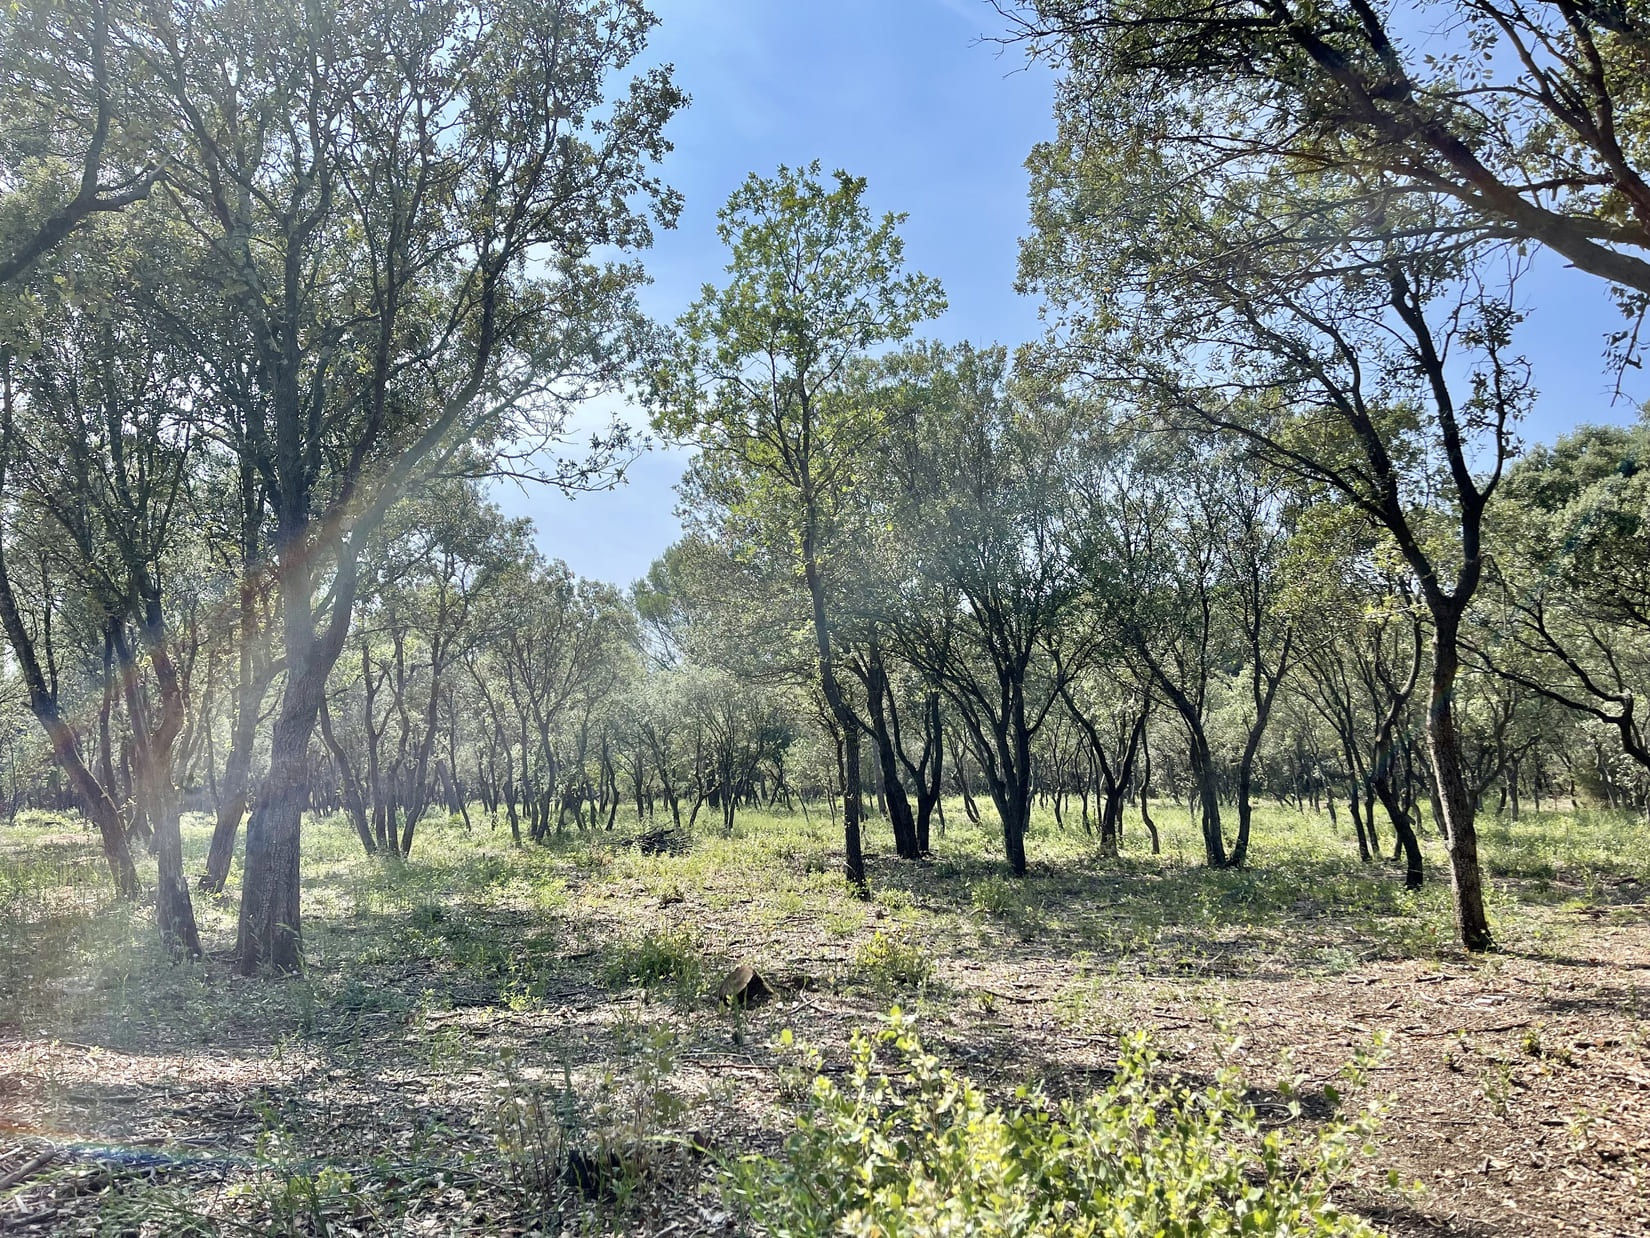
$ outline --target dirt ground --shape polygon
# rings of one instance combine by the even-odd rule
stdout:
[[[1167,1070],[1202,1080],[1224,1065],[1240,1069],[1258,1111],[1288,1122],[1276,1085],[1287,1069],[1319,1096],[1358,1052],[1380,1046],[1362,1095],[1384,1110],[1374,1148],[1336,1198],[1390,1235],[1650,1235],[1650,851],[1631,823],[1530,822],[1487,834],[1498,952],[1474,959],[1449,947],[1446,892],[1405,895],[1395,869],[1355,864],[1323,823],[1281,812],[1258,834],[1253,872],[1208,874],[1177,855],[1098,860],[1079,833],[1042,832],[1043,855],[1024,884],[1002,878],[988,833],[957,826],[922,865],[875,857],[870,902],[854,900],[833,876],[828,822],[750,819],[733,838],[701,835],[684,854],[642,855],[621,830],[513,854],[496,835],[441,832],[432,855],[393,867],[350,854],[346,834],[313,831],[305,897],[308,973],[273,983],[232,978],[233,903],[201,909],[213,958],[179,966],[157,957],[141,915],[106,901],[83,835],[50,825],[0,834],[11,889],[0,944],[0,1233],[726,1233],[738,1226],[713,1185],[718,1158],[778,1147],[799,1099],[796,1053],[779,1046],[782,1029],[822,1051],[825,1071],[841,1070],[849,1037],[896,1003],[916,1012],[926,1044],[947,1063],[996,1090],[1034,1080],[1056,1095],[1089,1091],[1108,1080],[1122,1032],[1147,1028]],[[612,1189],[567,1171],[579,1141],[623,1139],[659,1148],[641,1174]],[[725,969],[751,962],[778,994],[743,1013],[715,1001]]]

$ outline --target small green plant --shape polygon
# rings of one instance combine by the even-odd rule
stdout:
[[[1566,1129],[1568,1148],[1577,1154],[1589,1151],[1593,1145],[1592,1130],[1599,1120],[1598,1114],[1584,1107],[1576,1111],[1568,1121]]]
[[[610,850],[594,845],[587,845],[574,852],[571,857],[575,867],[594,876],[607,874],[613,868],[614,858]]]
[[[871,938],[856,948],[853,959],[857,977],[884,987],[901,988],[917,988],[929,983],[934,965],[927,950],[902,936],[892,935],[877,929]]]
[[[911,1019],[895,1009],[878,1032],[854,1036],[851,1079],[845,1086],[816,1075],[808,1104],[780,1157],[749,1156],[724,1164],[721,1183],[725,1196],[763,1233],[902,1237],[952,1232],[979,1238],[1042,1235],[1174,1238],[1239,1234],[1321,1238],[1373,1238],[1375,1230],[1334,1208],[1329,1197],[1374,1129],[1372,1110],[1306,1135],[1262,1128],[1235,1072],[1226,1070],[1204,1090],[1152,1079],[1156,1060],[1143,1034],[1126,1036],[1115,1081],[1096,1096],[1055,1104],[1040,1092],[1021,1088],[1008,1106],[993,1106],[972,1080],[942,1067],[921,1045]],[[1365,1067],[1358,1063],[1348,1077],[1355,1082]]]
[[[861,929],[865,922],[865,913],[857,906],[849,908],[830,910],[824,917],[826,932],[833,938],[839,939],[851,937]]]
[[[878,890],[873,898],[877,905],[894,914],[910,910],[914,905],[911,895],[907,891],[894,887],[886,887]]]
[[[1005,915],[1020,908],[1021,892],[1015,884],[997,875],[991,875],[974,882],[969,887],[970,904],[977,910],[992,915]]]
[[[492,1131],[508,1180],[520,1200],[524,1215],[546,1224],[559,1215],[561,1199],[560,1186],[565,1175],[569,1149],[578,1143],[580,1106],[567,1065],[563,1063],[559,1084],[547,1086],[527,1079],[517,1070],[513,1054],[506,1053],[499,1061],[503,1078],[498,1087],[493,1112]]]
[[[662,932],[649,932],[632,941],[620,943],[610,950],[604,971],[604,978],[610,986],[638,985],[649,990],[660,986],[673,987],[684,1002],[691,1002],[703,986],[704,964],[697,944],[688,931],[667,930]]]
[[[495,1100],[493,1132],[509,1181],[517,1193],[522,1214],[548,1230],[576,1197],[628,1209],[644,1183],[664,1176],[684,1162],[683,1143],[670,1132],[688,1108],[669,1086],[675,1062],[675,1035],[666,1024],[648,1024],[626,1031],[627,1067],[605,1072],[587,1096],[579,1096],[565,1061],[558,1082],[547,1084],[526,1078],[508,1053],[500,1061],[503,1077]]]
[[[1508,1118],[1514,1083],[1513,1069],[1509,1063],[1495,1060],[1481,1078],[1481,1093],[1495,1115],[1503,1119]]]
[[[626,1203],[645,1177],[658,1175],[679,1145],[669,1133],[688,1111],[685,1103],[673,1090],[670,1083],[676,1060],[676,1035],[667,1023],[655,1023],[639,1028],[630,1040],[630,1060],[623,1069],[605,1073],[591,1109],[590,1123],[598,1158],[617,1172],[609,1190],[619,1203]]]

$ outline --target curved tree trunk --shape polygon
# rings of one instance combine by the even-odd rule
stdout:
[[[337,771],[345,811],[357,833],[366,853],[373,856],[377,848],[368,819],[367,809],[358,778],[345,750],[336,737],[324,694],[318,710],[318,723],[323,742],[331,755]]]
[[[48,738],[55,762],[63,770],[83,811],[97,829],[117,894],[123,899],[137,899],[139,887],[127,833],[116,803],[84,762],[75,731],[62,716],[54,686],[48,682],[35,649],[34,640],[22,618],[0,544],[0,621],[27,688],[30,708]],[[10,434],[9,384],[7,390],[5,434]],[[4,477],[4,457],[0,454],[0,486]]]
[[[151,827],[157,866],[156,921],[163,946],[174,955],[198,959],[203,954],[183,864],[178,794],[172,778],[172,751],[184,721],[185,709],[181,684],[165,644],[165,626],[157,596],[148,600],[141,640],[147,650],[159,697],[159,715],[151,728],[138,678],[123,638],[117,647],[123,666],[128,710],[133,736],[137,789]]]
[[[921,855],[916,821],[902,781],[893,737],[888,724],[888,699],[891,689],[878,651],[873,647],[867,666],[867,694],[872,724],[872,731],[887,813],[894,834],[896,853],[902,859],[915,860]]]

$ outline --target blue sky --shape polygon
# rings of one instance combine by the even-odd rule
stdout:
[[[1016,345],[1038,334],[1036,304],[1013,293],[1018,241],[1027,219],[1025,158],[1034,143],[1052,136],[1052,78],[1014,52],[979,40],[1001,23],[984,0],[656,0],[661,26],[653,33],[649,61],[674,63],[677,82],[693,99],[668,130],[675,147],[664,168],[668,180],[686,196],[679,228],[662,234],[644,261],[655,282],[643,294],[644,307],[659,320],[670,321],[690,303],[704,282],[720,279],[726,256],[714,233],[716,210],[747,173],[813,160],[867,178],[872,209],[908,212],[904,233],[910,265],[942,280],[951,308],[925,332],[941,339]],[[627,585],[678,535],[674,488],[684,464],[679,453],[656,450],[639,460],[620,489],[568,499],[551,490],[503,488],[497,497],[510,514],[533,517],[541,549],[583,575]],[[1603,333],[1619,321],[1599,282],[1542,256],[1521,287],[1530,316],[1519,344],[1533,364],[1543,399],[1525,434],[1543,440],[1580,421],[1627,421],[1650,388],[1639,374],[1628,388],[1633,399],[1612,404],[1602,361]]]

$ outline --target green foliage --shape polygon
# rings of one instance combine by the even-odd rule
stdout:
[[[549,1214],[556,1201],[569,1147],[576,1142],[579,1125],[579,1101],[566,1063],[554,1085],[528,1080],[517,1068],[513,1057],[506,1056],[500,1063],[503,1078],[496,1091],[492,1122],[493,1136],[509,1181],[531,1205],[530,1212]]]
[[[298,1160],[288,1138],[278,1131],[265,1130],[259,1137],[255,1159],[259,1171],[255,1177],[230,1189],[230,1201],[257,1217],[261,1233],[291,1237],[332,1233],[337,1225],[371,1218],[374,1210],[367,1193],[348,1171],[330,1166],[304,1165]]]
[[[779,1157],[751,1156],[725,1166],[723,1189],[758,1227],[775,1238],[957,1234],[994,1238],[1020,1235],[1167,1238],[1240,1234],[1323,1238],[1374,1235],[1367,1223],[1337,1211],[1329,1198],[1375,1125],[1370,1111],[1299,1136],[1263,1129],[1235,1074],[1227,1070],[1204,1088],[1152,1078],[1156,1059],[1144,1036],[1126,1036],[1116,1076],[1108,1088],[1088,1098],[1055,1103],[1039,1092],[1021,1089],[1006,1106],[992,1103],[979,1086],[924,1051],[911,1019],[895,1009],[878,1032],[853,1038],[851,1080],[844,1086],[821,1074],[814,1080],[810,1101]]]
[[[615,944],[609,951],[604,968],[604,977],[611,986],[636,985],[651,989],[657,986],[671,986],[684,1001],[691,1001],[702,988],[705,968],[699,948],[691,933],[683,929],[644,933],[640,938]]]
[[[1598,741],[1621,754],[1614,770],[1600,759],[1581,778],[1596,789],[1643,783],[1650,774],[1650,731],[1635,706],[1650,682],[1650,541],[1645,534],[1650,525],[1650,416],[1633,427],[1580,426],[1548,447],[1536,448],[1509,473],[1505,496],[1495,511],[1494,532],[1501,546],[1491,573],[1497,590],[1478,616],[1479,638],[1499,670],[1529,696],[1567,706],[1569,722],[1589,727]],[[1539,725],[1547,732],[1556,728],[1550,717]]]
[[[700,450],[683,486],[684,505],[710,529],[723,528],[748,579],[738,587],[743,611],[761,611],[756,648],[796,625],[797,578],[805,576],[819,603],[826,579],[839,589],[864,548],[852,539],[856,488],[866,465],[867,450],[888,432],[883,409],[853,391],[852,375],[870,351],[907,338],[917,324],[944,310],[939,283],[905,268],[899,214],[875,217],[866,204],[866,181],[838,170],[826,185],[818,163],[802,168],[780,167],[772,178],[752,174],[719,211],[718,235],[731,253],[725,286],[708,285],[676,325],[671,347],[653,374],[649,396],[655,428]],[[824,634],[815,631],[805,658]],[[770,605],[750,607],[762,594]]]
[[[877,985],[890,988],[919,988],[929,983],[933,970],[931,953],[922,945],[898,933],[886,933],[879,929],[855,950],[853,960],[856,976]]]
[[[1004,915],[1018,908],[1021,902],[1020,890],[1014,882],[997,875],[991,875],[969,884],[969,896],[971,905],[977,910],[995,915]]]

